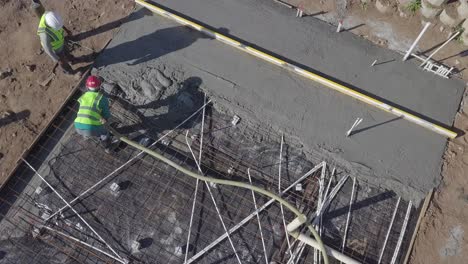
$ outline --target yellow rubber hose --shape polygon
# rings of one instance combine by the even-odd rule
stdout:
[[[120,134],[111,127],[107,126],[113,135],[123,142],[146,153],[151,156],[163,162],[186,175],[200,180],[214,183],[224,185],[232,186],[251,190],[258,193],[262,194],[275,200],[280,203],[285,207],[295,214],[299,219],[306,219],[306,216],[303,214],[294,206],[287,201],[276,194],[258,187],[246,183],[235,181],[229,180],[219,179],[203,176],[189,170],[179,165],[160,154],[137,143],[131,140]],[[324,264],[328,264],[329,262],[325,249],[323,242],[313,226],[310,223],[310,221],[305,221],[309,230],[312,234],[319,245],[319,250],[320,250],[324,260]]]

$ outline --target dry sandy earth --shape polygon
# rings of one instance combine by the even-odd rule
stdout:
[[[56,70],[56,75],[46,87],[39,86],[38,81],[43,81],[49,76],[54,65],[45,53],[41,53],[39,40],[36,34],[38,20],[30,9],[30,0],[0,0],[0,71],[12,70],[11,75],[0,81],[0,184],[15,166],[16,161],[41,130],[49,121],[68,95],[77,82],[76,78],[64,75],[60,70]],[[66,25],[80,40],[79,41],[82,45],[95,50],[100,51],[111,37],[115,26],[120,25],[119,21],[133,10],[135,2],[127,0],[104,0],[78,0],[60,1],[42,1],[46,9],[59,11],[63,17]],[[88,49],[77,46],[73,52],[74,56],[81,56],[93,52]],[[90,63],[83,63],[73,68],[81,68]]]

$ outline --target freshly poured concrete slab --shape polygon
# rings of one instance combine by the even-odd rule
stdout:
[[[106,80],[139,90],[143,80],[149,80],[151,70],[157,68],[181,85],[189,80],[196,80],[215,101],[216,105],[240,115],[243,119],[266,124],[297,137],[303,142],[305,151],[325,158],[348,170],[354,176],[366,179],[371,183],[393,189],[406,198],[418,200],[430,189],[438,185],[440,179],[441,157],[445,149],[446,139],[438,134],[364,104],[265,62],[157,15],[152,15],[145,10],[138,10],[130,18],[97,61],[96,68]],[[398,58],[396,54],[374,46],[349,34],[332,34],[333,28],[315,19],[297,20],[279,6],[272,6],[263,0],[254,5],[248,1],[196,1],[201,6],[190,10],[180,10],[216,27],[226,26],[231,34],[297,61],[403,106],[446,124],[451,124],[462,94],[461,82],[450,80],[443,80],[419,70],[410,63],[390,63],[373,68],[369,67],[375,56]],[[358,116],[364,119],[354,135],[346,138],[346,132]],[[202,7],[206,7],[206,16],[196,17]],[[281,25],[267,23],[276,20],[291,24]],[[312,38],[306,46],[304,37]],[[190,2],[184,2],[188,7],[196,4]],[[179,0],[166,3],[174,6]],[[254,6],[243,8],[249,2]]]
[[[289,9],[270,0],[193,0],[189,1],[181,0],[155,0],[154,2],[187,16],[224,34],[233,36],[305,67],[332,77],[351,86],[380,97],[402,107],[450,126],[453,121],[465,85],[460,80],[446,80],[431,73],[425,72],[410,62],[402,62],[402,55],[386,49],[381,48],[349,32],[336,33],[336,28],[312,17],[295,18],[296,10]],[[374,67],[370,67],[376,58],[379,63],[394,60]]]

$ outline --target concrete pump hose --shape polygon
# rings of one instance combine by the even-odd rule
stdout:
[[[120,134],[111,127],[107,125],[107,127],[111,132],[114,135],[119,139],[129,145],[142,151],[163,162],[177,170],[189,176],[200,180],[214,183],[224,185],[234,186],[236,187],[248,189],[258,193],[262,194],[271,198],[282,204],[285,207],[295,214],[298,218],[305,219],[305,216],[294,206],[287,201],[276,194],[258,187],[246,183],[235,181],[229,180],[219,179],[203,176],[193,172],[179,165],[158,153],[139,144],[127,138]],[[307,224],[308,229],[312,234],[317,242],[322,255],[324,260],[324,264],[329,264],[328,257],[323,242],[318,234],[312,224]]]

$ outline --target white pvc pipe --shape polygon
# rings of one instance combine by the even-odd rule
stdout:
[[[349,130],[347,131],[346,135],[348,138],[351,134],[354,128],[358,126],[362,121],[364,119],[360,118],[357,118]]]
[[[391,232],[396,215],[398,210],[401,197],[398,197],[397,203],[396,203],[395,207],[390,224],[388,229],[387,232],[382,249],[380,254],[379,259],[377,264],[380,264],[384,254],[389,237]]]
[[[347,217],[344,234],[343,241],[341,249],[342,254],[346,245],[346,242],[348,233],[348,229],[351,217],[352,209],[352,205],[354,201],[355,191],[356,182],[356,178],[354,176],[353,179],[352,191],[351,195],[350,200]]]
[[[342,177],[336,185],[331,191],[329,195],[328,196],[330,186],[334,175],[335,173],[335,167],[333,170],[325,193],[324,198],[321,205],[318,206],[320,206],[320,210],[316,211],[312,216],[313,219],[312,224],[314,225],[318,224],[321,220],[324,212],[332,201],[338,192],[346,182],[349,177],[349,175]],[[299,260],[299,256],[304,249],[304,242],[301,242],[299,245],[300,248],[296,251],[300,253],[296,254],[298,259],[294,262],[294,261],[293,257],[290,258],[287,264],[293,263],[295,263]],[[322,162],[323,166],[322,168],[326,166],[326,162]],[[322,258],[318,258],[319,262]],[[314,248],[314,252],[316,251]]]
[[[106,245],[117,258],[119,258],[121,263],[126,263],[123,259],[95,230],[67,201],[63,198],[53,186],[49,184],[49,183],[34,167],[23,158],[22,157],[23,162],[48,186],[59,198],[61,200],[65,203],[67,207],[69,207],[86,226],[96,235],[98,239]]]
[[[243,264],[239,257],[237,253],[237,251],[231,238],[229,234],[229,232],[225,224],[219,209],[215,200],[209,184],[205,181],[206,186],[212,201],[216,211],[219,219],[220,219],[222,226],[225,232],[228,236],[228,240],[232,248],[237,260],[239,264]],[[187,136],[186,134],[187,145],[197,166],[199,172],[203,175],[204,175],[201,169],[200,163],[197,160],[194,153],[191,148],[190,144],[188,144]]]
[[[336,32],[338,33],[341,32],[342,24],[343,26],[342,21],[339,21]]]
[[[284,139],[284,135],[282,133],[281,138],[280,153],[279,160],[278,179],[278,192],[281,193],[281,180],[282,156]],[[284,214],[284,209],[282,204],[280,204],[280,208],[283,224],[285,232],[286,242],[287,240],[288,250],[291,257],[292,255],[291,244],[289,239],[289,235],[287,231],[286,222]]]
[[[412,201],[410,201],[408,205],[405,217],[401,231],[398,242],[397,243],[396,248],[393,255],[391,262],[391,264],[395,264],[396,261],[399,254],[399,252],[404,236],[405,235],[407,226],[411,212],[412,206]]]
[[[189,264],[195,261],[218,244],[228,237],[228,234],[231,234],[236,231],[241,227],[251,220],[256,214],[261,212],[276,201],[273,199],[271,199],[267,202],[257,210],[252,213],[246,217],[237,224],[231,228],[228,233],[225,233],[216,239],[211,243],[188,260],[186,264]],[[282,195],[287,192],[299,183],[311,175],[324,165],[324,162],[323,162],[313,168],[285,189],[279,194]]]
[[[260,235],[261,237],[262,245],[264,253],[265,260],[266,264],[269,264],[267,252],[263,234],[261,223],[258,211],[258,208],[254,191],[252,190],[251,190],[253,202],[254,202],[254,206],[258,223]],[[253,185],[252,182],[250,171],[250,168],[248,168],[247,171],[249,179],[250,184]]]
[[[324,166],[322,167],[321,176],[319,182],[319,192],[318,203],[316,213],[317,216],[322,215],[320,214],[322,203],[323,205],[323,200],[325,199],[324,195],[325,183],[325,178],[326,166]],[[319,251],[315,249],[314,250],[314,264],[317,264],[319,261]],[[321,221],[319,221],[317,226],[315,226],[315,228],[319,233],[320,231],[321,225]]]
[[[193,218],[195,210],[197,197],[199,182],[199,178],[198,180],[197,178],[195,187],[194,196],[191,212],[191,216],[189,222],[189,228],[187,237],[186,250],[185,249],[184,263],[186,263],[187,262],[188,254],[190,243],[190,239],[193,221]],[[199,153],[198,162],[201,163],[202,152],[203,142],[204,128],[205,110],[205,106],[203,109],[202,115],[202,119],[200,135],[200,149]],[[186,141],[188,145],[188,139],[187,134],[188,136],[188,129],[186,135]],[[205,93],[204,102],[206,105],[206,95]]]
[[[320,218],[319,216],[327,209],[331,202],[342,187],[346,182],[349,177],[349,175],[345,175],[347,176],[343,176],[337,184],[332,190],[327,198],[323,203],[323,205],[318,216],[315,212],[312,216],[313,220],[312,223],[313,225],[317,225]]]
[[[430,22],[426,22],[426,23],[422,30],[407,52],[403,58],[403,61],[406,61],[411,54],[413,50],[423,35],[430,25],[431,24]]]
[[[427,59],[420,64],[420,68],[421,67],[426,63],[439,51],[445,46],[452,40],[462,32],[459,31],[454,34],[445,42],[432,53],[431,53]]]

